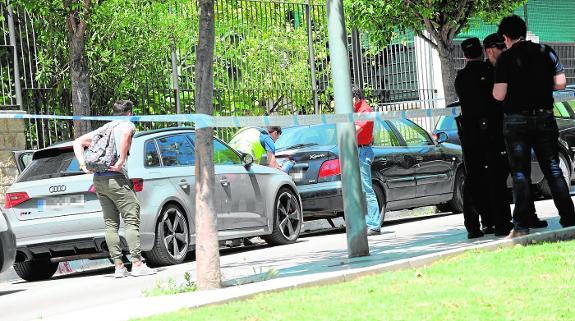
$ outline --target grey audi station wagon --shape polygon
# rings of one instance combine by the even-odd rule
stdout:
[[[18,275],[25,280],[38,280],[50,278],[57,270],[58,262],[82,258],[100,258],[108,256],[104,235],[104,223],[100,205],[92,184],[92,175],[81,172],[70,142],[52,146],[34,153],[32,161],[20,175],[7,192],[5,211],[17,239],[17,253],[14,267]],[[141,248],[148,262],[155,265],[168,265],[182,262],[195,243],[196,230],[194,224],[195,198],[195,131],[187,128],[173,128],[136,133],[134,137],[127,166],[128,172],[141,205]],[[215,189],[215,205],[217,213],[218,236],[221,241],[257,236],[261,236],[270,244],[279,245],[295,242],[299,236],[303,221],[301,200],[293,180],[286,174],[278,170],[254,164],[251,156],[240,153],[214,137]]]

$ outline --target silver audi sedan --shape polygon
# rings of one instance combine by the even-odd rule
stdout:
[[[81,171],[73,153],[72,144],[68,142],[52,146],[34,153],[32,161],[20,175],[7,192],[5,210],[17,239],[17,253],[14,267],[19,276],[26,280],[40,280],[49,278],[57,271],[58,262],[83,258],[101,258],[107,256],[107,248],[104,236],[104,223],[100,205],[92,185],[92,176]],[[138,132],[134,137],[127,166],[128,172],[141,205],[141,248],[148,262],[155,265],[170,265],[182,262],[195,243],[196,230],[194,224],[195,192],[195,132],[187,127]],[[218,235],[220,241],[261,236],[270,244],[278,245],[296,242],[303,223],[301,199],[290,176],[278,170],[254,164],[251,156],[240,153],[214,137],[215,189],[215,205],[217,213]],[[124,249],[128,254],[126,242],[122,240]]]

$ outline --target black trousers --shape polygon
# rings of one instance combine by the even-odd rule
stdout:
[[[484,161],[471,160],[465,162],[467,174],[465,179],[463,204],[464,210],[464,222],[465,226],[468,231],[477,231],[482,227],[494,227],[496,233],[501,234],[506,233],[512,228],[511,219],[511,214],[506,183],[508,175],[507,156],[500,151],[500,150],[482,150],[485,156]],[[481,217],[481,225],[478,219]],[[473,155],[476,153],[465,153],[469,154]]]
[[[529,227],[530,211],[535,208],[531,188],[531,148],[535,151],[540,167],[550,187],[555,205],[561,218],[560,223],[564,226],[575,225],[575,212],[574,205],[569,192],[569,187],[565,181],[559,166],[558,149],[558,128],[552,111],[534,112],[532,115],[514,114],[506,115],[504,119],[504,135],[509,158],[513,181],[513,191],[515,203],[515,207],[513,215],[516,229],[525,229]]]

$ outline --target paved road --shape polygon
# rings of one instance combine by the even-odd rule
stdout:
[[[227,284],[241,284],[265,279],[271,277],[284,277],[348,269],[373,265],[469,245],[463,225],[462,215],[441,215],[422,220],[414,220],[385,226],[383,235],[369,238],[371,257],[367,259],[347,260],[346,236],[343,232],[321,233],[301,238],[297,243],[285,246],[273,247],[261,244],[243,248],[224,250],[221,259],[223,278]],[[142,292],[153,288],[159,283],[166,284],[170,278],[177,283],[183,283],[185,271],[195,277],[195,261],[190,261],[180,265],[163,268],[156,275],[137,278],[113,279],[113,267],[100,268],[95,270],[58,276],[46,281],[32,283],[20,281],[0,284],[0,320],[28,320],[48,317],[110,303],[142,296]],[[550,218],[550,228],[560,228],[552,201],[541,201],[536,204],[537,210],[541,217]],[[486,242],[494,238],[491,236],[475,241],[475,243]]]

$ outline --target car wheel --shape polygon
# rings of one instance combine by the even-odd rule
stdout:
[[[442,208],[442,206],[438,206],[439,211],[450,211],[455,214],[463,212],[463,195],[465,179],[463,168],[459,168],[456,173],[455,179],[453,196],[451,200],[447,203],[447,207]]]
[[[47,260],[30,260],[32,261],[20,262],[14,264],[14,269],[19,277],[27,281],[36,281],[45,280],[50,278],[54,275],[58,268],[59,263],[54,263]]]
[[[386,212],[385,208],[386,206],[386,201],[385,194],[382,188],[376,183],[372,183],[372,187],[375,193],[380,211],[381,219],[380,225],[382,225],[385,220],[385,216]]]
[[[189,232],[187,220],[182,210],[177,206],[173,204],[168,204],[162,211],[159,217],[156,227],[155,243],[151,251],[145,253],[148,262],[158,266],[179,264],[184,261],[189,250]]]
[[[294,192],[286,188],[282,188],[278,193],[274,205],[273,229],[272,234],[264,236],[263,238],[269,245],[281,245],[295,242],[299,236],[302,227],[303,217],[299,201]]]
[[[565,157],[561,154],[559,154],[559,166],[562,172],[564,179],[566,182],[568,187],[572,186],[571,185],[570,173],[570,169],[568,165],[569,164]],[[547,198],[552,198],[552,194],[546,179],[545,177],[541,182],[538,183],[538,188],[542,195]]]

